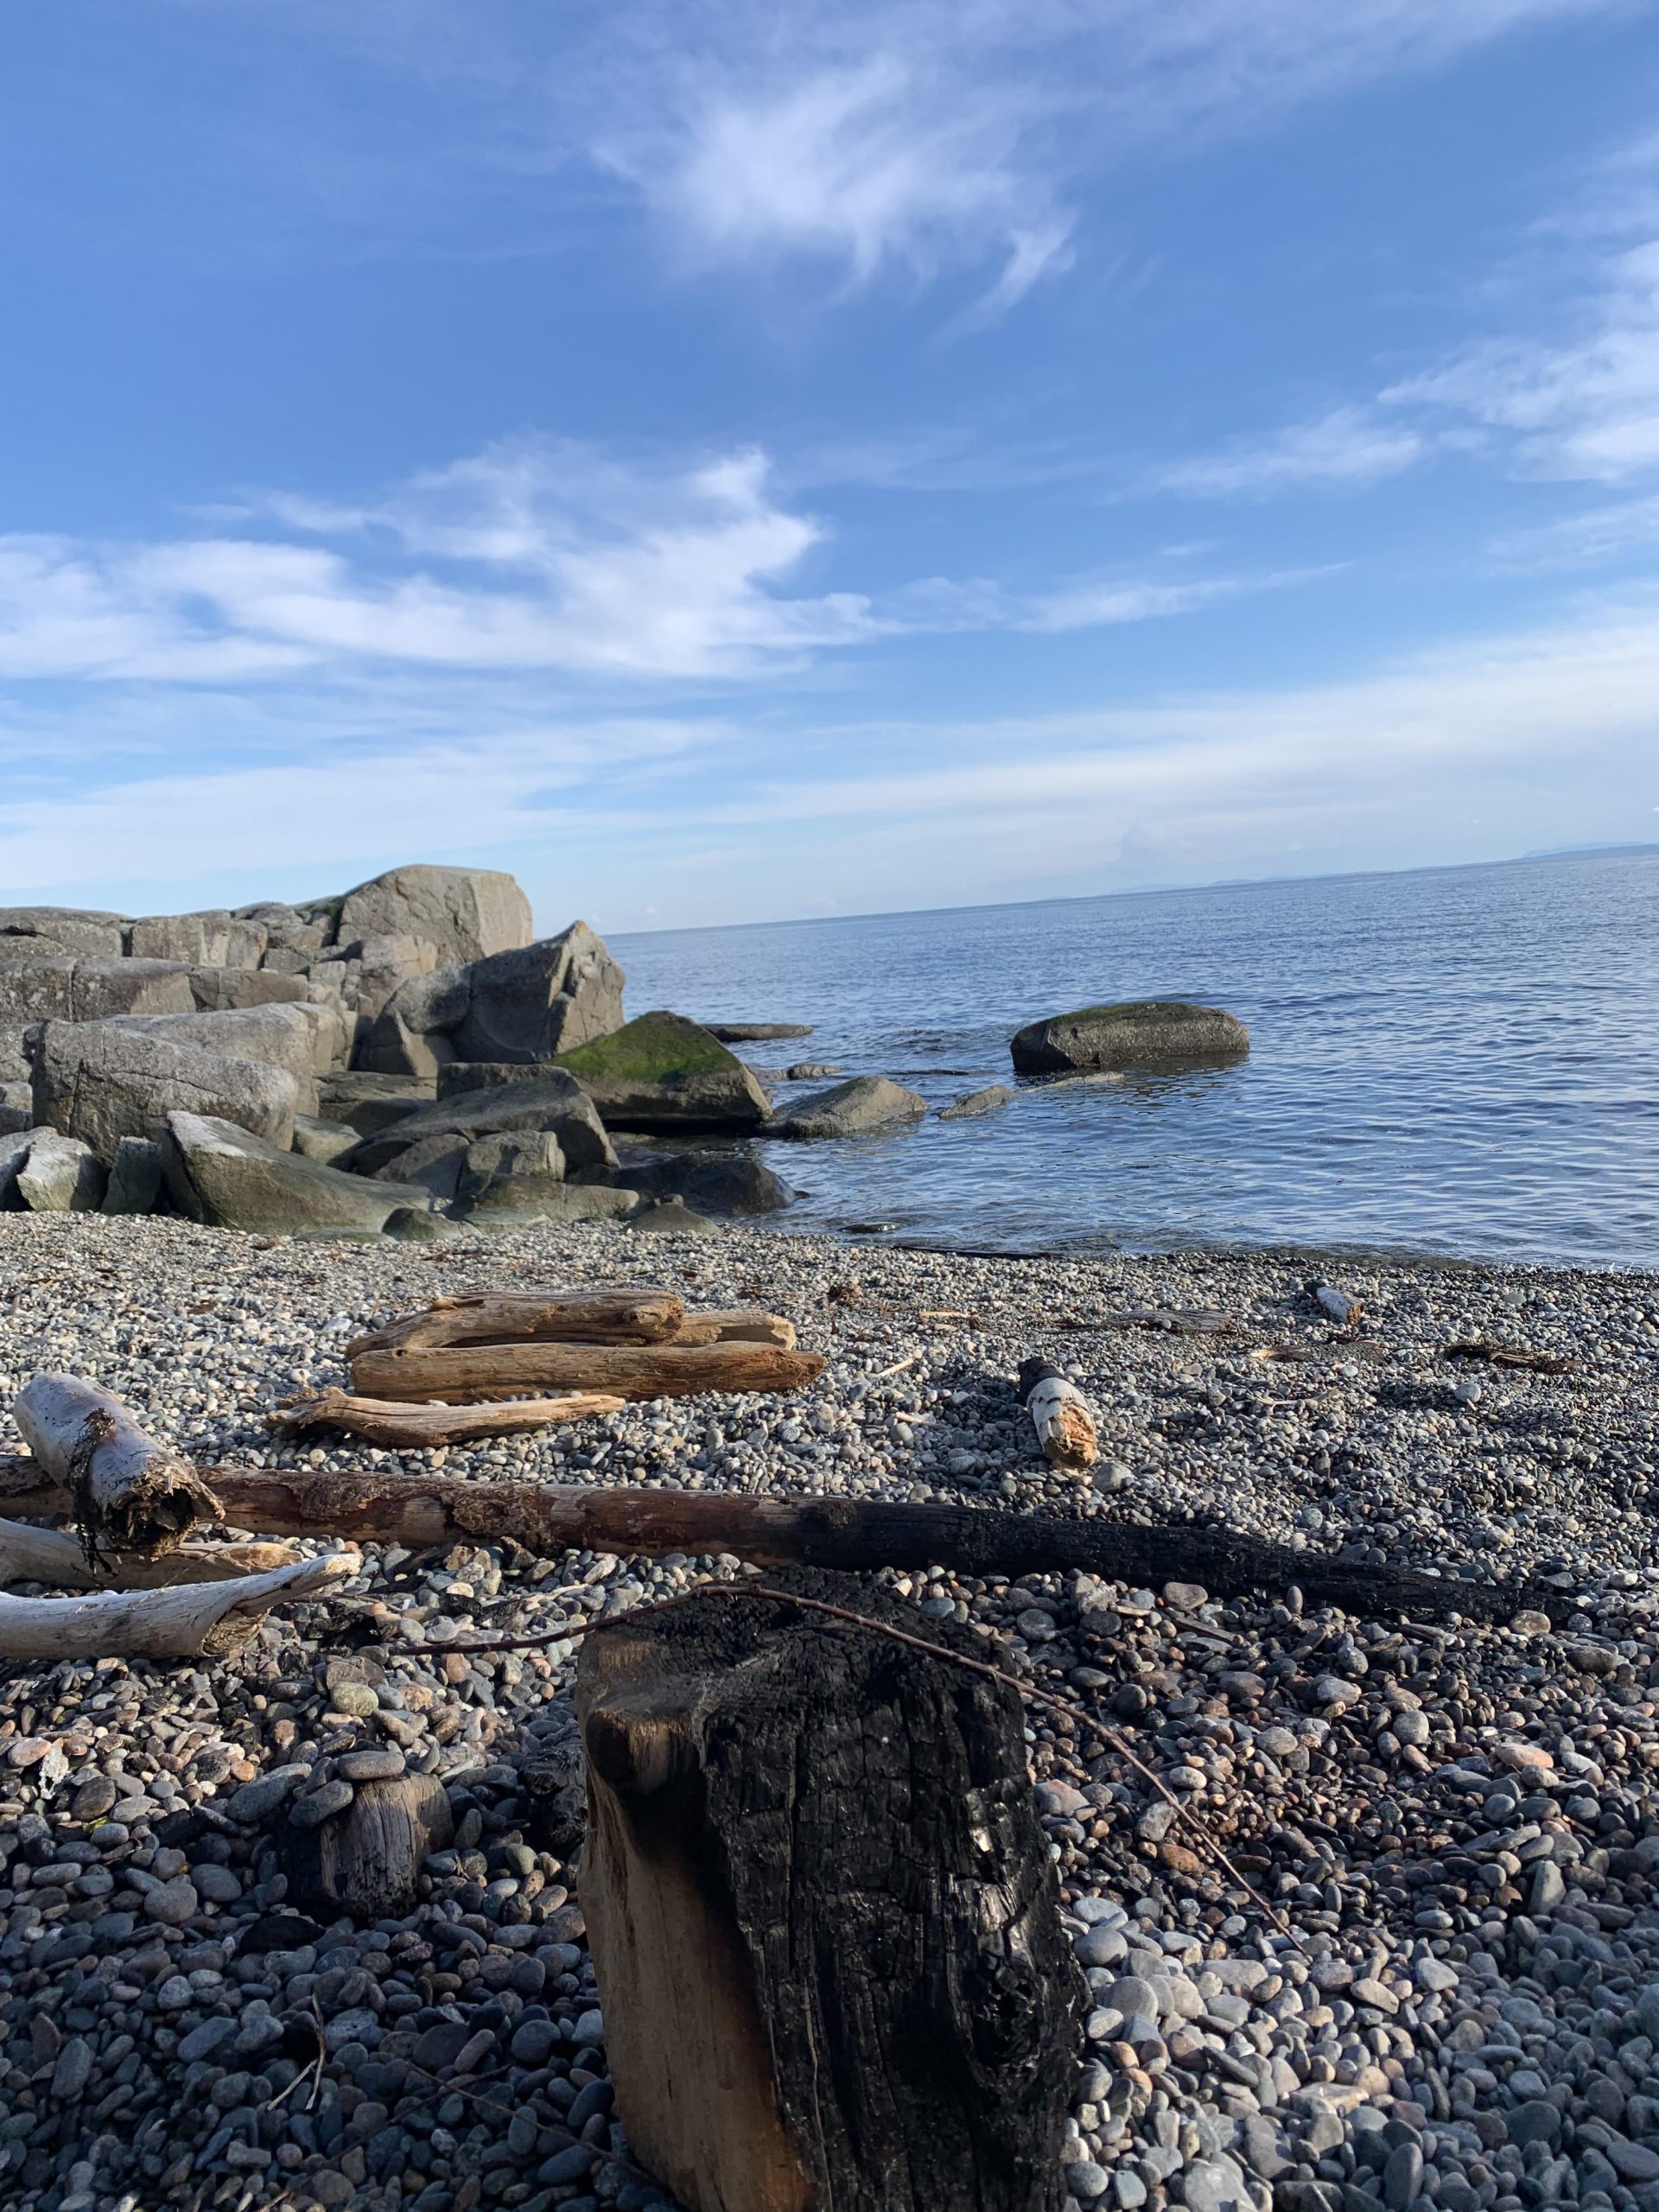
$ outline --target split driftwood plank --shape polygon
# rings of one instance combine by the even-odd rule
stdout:
[[[211,1583],[142,1592],[111,1591],[74,1598],[22,1598],[0,1594],[0,1657],[51,1661],[111,1656],[164,1659],[231,1654],[250,1641],[270,1607],[283,1599],[316,1599],[357,1572],[361,1563],[356,1554],[332,1554],[257,1574]]]
[[[221,1519],[218,1502],[188,1459],[148,1435],[119,1401],[82,1378],[46,1372],[33,1378],[15,1400],[12,1416],[37,1461],[71,1492],[73,1515],[91,1557],[104,1549],[150,1555],[177,1545],[193,1527]]]
[[[552,1398],[530,1398],[462,1407],[410,1403],[352,1395],[334,1387],[289,1401],[265,1418],[280,1434],[291,1435],[315,1427],[341,1429],[376,1445],[395,1447],[438,1446],[487,1436],[529,1432],[620,1410],[626,1401],[620,1396],[588,1392]]]
[[[352,1363],[353,1387],[359,1395],[403,1401],[439,1399],[453,1405],[535,1390],[597,1390],[637,1400],[713,1392],[783,1392],[798,1389],[815,1380],[826,1364],[824,1357],[763,1344],[734,1342],[698,1346],[523,1344],[429,1349],[405,1347],[361,1353]]]
[[[1306,1600],[1372,1618],[1398,1612],[1421,1618],[1507,1620],[1524,1608],[1563,1619],[1579,1605],[1575,1596],[1548,1584],[1467,1580],[1332,1559],[1220,1528],[1033,1513],[931,1503],[902,1503],[834,1497],[772,1497],[628,1487],[488,1483],[446,1477],[212,1470],[227,1525],[283,1535],[335,1535],[349,1541],[427,1546],[511,1541],[542,1554],[580,1548],[638,1555],[730,1554],[758,1566],[804,1563],[856,1572],[938,1565],[971,1577],[1080,1571],[1138,1587],[1198,1580],[1218,1598],[1300,1588]],[[0,1464],[0,1504],[21,1519],[67,1511],[67,1493],[22,1459]]]
[[[766,1601],[714,1595],[590,1636],[579,1660],[577,1709],[588,1758],[591,1813],[581,1883],[620,2113],[639,2158],[696,2212],[1052,2212],[1062,2197],[1061,2150],[1084,1990],[1058,1915],[1057,1887],[1028,1782],[1020,1700],[1012,1689],[876,1636]],[[798,1570],[784,1584],[896,1623],[914,1616],[861,1584]]]
[[[444,1347],[470,1344],[534,1340],[645,1344],[672,1341],[685,1319],[683,1302],[677,1294],[658,1290],[608,1290],[593,1291],[491,1291],[450,1295],[353,1339],[344,1349],[348,1361],[369,1351]]]
[[[70,1532],[39,1528],[12,1521],[0,1521],[0,1586],[29,1580],[72,1588],[148,1589],[231,1580],[292,1564],[301,1556],[291,1543],[245,1542],[185,1546],[152,1557],[120,1557],[94,1564],[88,1561],[84,1543]]]

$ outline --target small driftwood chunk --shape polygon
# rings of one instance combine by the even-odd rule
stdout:
[[[1483,1361],[1503,1368],[1553,1375],[1563,1375],[1575,1372],[1579,1363],[1569,1356],[1548,1353],[1497,1340],[1479,1338],[1451,1342],[1442,1347],[1440,1357],[1447,1360]]]
[[[1082,1983],[1059,1922],[1054,1875],[1033,1802],[1019,1698],[1011,1689],[875,1636],[761,1599],[712,1594],[673,1611],[589,1636],[579,1662],[577,1707],[588,1764],[590,1817],[581,1884],[620,2113],[638,2158],[697,2212],[1049,2212],[1060,2204],[1063,2131],[1076,2064]],[[917,1615],[860,1585],[810,1573],[785,1578],[794,1586],[915,1630]]]
[[[452,1811],[442,1783],[434,1775],[407,1773],[356,1784],[351,1803],[339,1815],[309,1828],[289,1825],[277,1831],[278,1863],[288,1878],[288,1898],[303,1910],[334,1916],[343,1911],[362,1921],[402,1916],[410,1910],[425,1855],[448,1847],[454,1832]]]
[[[1067,1471],[1081,1471],[1095,1463],[1098,1457],[1098,1446],[1092,1414],[1082,1393],[1050,1363],[1033,1357],[1023,1362],[1019,1372],[1019,1387],[1041,1447],[1050,1464]]]
[[[1357,1328],[1364,1313],[1364,1306],[1362,1299],[1327,1282],[1318,1281],[1308,1286],[1313,1300],[1325,1313],[1341,1325],[1351,1329]]]
[[[797,1341],[796,1327],[785,1318],[758,1309],[735,1308],[689,1313],[671,1341],[677,1347],[747,1342],[769,1344],[785,1350],[794,1350]]]
[[[231,1580],[292,1564],[301,1556],[291,1543],[248,1542],[186,1546],[151,1557],[118,1558],[97,1563],[88,1562],[84,1544],[72,1533],[0,1521],[0,1586],[29,1580],[72,1588],[148,1589]]]
[[[318,1599],[357,1572],[361,1562],[355,1554],[335,1554],[300,1561],[268,1573],[219,1581],[144,1592],[112,1591],[74,1598],[22,1598],[0,1594],[0,1657],[60,1660],[114,1656],[164,1659],[228,1655],[250,1641],[270,1607],[283,1599]]]
[[[101,1551],[125,1551],[148,1556],[177,1545],[192,1528],[221,1518],[219,1503],[188,1460],[143,1432],[120,1401],[79,1377],[50,1373],[35,1376],[13,1402],[13,1418],[36,1459],[71,1492],[73,1515],[91,1558]]]
[[[624,1398],[596,1393],[575,1393],[556,1398],[533,1398],[462,1407],[416,1404],[352,1395],[332,1386],[319,1393],[292,1399],[265,1418],[280,1434],[291,1435],[315,1427],[339,1428],[375,1445],[396,1447],[441,1446],[478,1438],[534,1431],[622,1409]]]
[[[815,1380],[827,1363],[822,1356],[784,1350],[770,1344],[739,1342],[700,1346],[519,1344],[425,1350],[405,1347],[360,1354],[351,1364],[354,1389],[362,1395],[400,1401],[440,1399],[453,1405],[539,1389],[601,1391],[634,1401],[709,1392],[779,1392],[792,1390]]]
[[[661,1291],[606,1290],[560,1292],[498,1291],[463,1294],[439,1299],[424,1308],[353,1338],[344,1349],[349,1361],[365,1352],[402,1348],[429,1349],[472,1344],[538,1340],[644,1344],[673,1341],[685,1318],[683,1300],[675,1294]]]

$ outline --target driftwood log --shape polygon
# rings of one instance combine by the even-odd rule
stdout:
[[[423,1308],[353,1338],[344,1349],[348,1360],[373,1351],[448,1347],[469,1344],[536,1340],[645,1344],[672,1341],[685,1320],[684,1306],[678,1294],[665,1291],[605,1290],[563,1292],[500,1291],[461,1294],[438,1299]]]
[[[281,1542],[244,1542],[188,1545],[150,1557],[124,1557],[89,1563],[84,1544],[72,1533],[5,1521],[0,1522],[0,1585],[33,1580],[70,1588],[148,1589],[231,1580],[294,1563],[301,1556],[292,1544]]]
[[[227,1526],[280,1535],[336,1535],[351,1542],[430,1547],[510,1541],[541,1554],[580,1548],[639,1555],[730,1554],[759,1566],[802,1563],[856,1572],[938,1565],[971,1577],[1081,1571],[1137,1587],[1198,1580],[1218,1598],[1300,1589],[1306,1599],[1370,1618],[1390,1614],[1503,1621],[1526,1608],[1563,1620],[1579,1607],[1576,1595],[1545,1583],[1471,1580],[1359,1564],[1212,1527],[1010,1511],[941,1503],[899,1503],[826,1497],[772,1497],[643,1488],[475,1482],[459,1478],[211,1469]],[[18,1518],[47,1517],[69,1510],[68,1493],[23,1458],[0,1462],[0,1506]]]
[[[334,1917],[344,1911],[360,1920],[401,1916],[411,1909],[423,1859],[429,1853],[446,1848],[454,1837],[453,1816],[445,1788],[435,1775],[409,1773],[356,1783],[352,1802],[338,1815],[310,1828],[287,1823],[276,1835],[279,1866],[287,1878],[289,1900],[304,1910]]]
[[[48,1372],[33,1377],[13,1402],[13,1418],[35,1457],[72,1495],[71,1510],[91,1558],[105,1549],[149,1555],[175,1546],[195,1526],[221,1518],[218,1503],[189,1460],[147,1434],[120,1401],[78,1377]]]
[[[697,1346],[520,1343],[428,1349],[406,1346],[361,1353],[351,1363],[354,1390],[359,1395],[400,1401],[439,1399],[452,1404],[541,1390],[594,1390],[636,1400],[717,1392],[785,1392],[815,1381],[826,1363],[824,1357],[748,1341]]]
[[[333,1387],[287,1402],[266,1419],[280,1434],[290,1435],[315,1427],[337,1428],[359,1436],[373,1445],[394,1447],[434,1447],[497,1434],[525,1433],[622,1409],[624,1399],[599,1393],[575,1393],[556,1398],[531,1398],[464,1407],[410,1403],[354,1396]]]
[[[874,1636],[769,1602],[715,1596],[588,1637],[579,1663],[577,1707],[588,1758],[590,1819],[581,1884],[619,2107],[636,2155],[695,2212],[1048,2212],[1065,2194],[1059,2167],[1083,1997],[1029,1784],[1019,1697],[1009,1689]],[[914,1617],[861,1586],[810,1573],[789,1578],[799,1589],[899,1622]]]
[[[1098,1459],[1098,1445],[1093,1417],[1085,1398],[1074,1384],[1050,1363],[1034,1357],[1021,1363],[1017,1384],[1046,1457],[1052,1465],[1074,1472],[1084,1471]]]
[[[160,1659],[228,1655],[247,1643],[272,1605],[284,1599],[317,1599],[359,1570],[361,1561],[354,1554],[336,1554],[296,1562],[264,1573],[144,1592],[108,1591],[75,1598],[22,1598],[0,1594],[0,1658],[65,1660],[120,1656]]]

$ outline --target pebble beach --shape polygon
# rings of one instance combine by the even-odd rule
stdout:
[[[423,1246],[257,1239],[159,1217],[0,1216],[0,1402],[44,1369],[87,1376],[199,1462],[541,1480],[1027,1505],[1121,1518],[1212,1520],[1298,1548],[1478,1580],[1538,1576],[1563,1602],[1497,1626],[1334,1614],[1288,1589],[1246,1600],[1075,1576],[963,1581],[938,1570],[882,1578],[925,1618],[977,1624],[998,1662],[1077,1709],[1028,1708],[1033,1777],[1089,1999],[1059,2201],[1081,2208],[1420,2212],[1577,2202],[1588,2212],[1659,2212],[1659,1658],[1651,1510],[1659,1465],[1659,1280],[1646,1274],[1274,1254],[983,1259],[733,1228],[694,1238],[577,1224]],[[362,2205],[369,2212],[672,2207],[632,2158],[613,2101],[574,1860],[531,1839],[518,1757],[569,1745],[575,1643],[556,1629],[745,1569],[734,1560],[371,1548],[340,1596],[274,1613],[245,1654],[226,1663],[11,1662],[0,1688],[0,2201],[26,2212]],[[527,1438],[430,1452],[274,1440],[263,1416],[283,1396],[346,1380],[340,1347],[364,1326],[454,1290],[661,1284],[697,1306],[766,1305],[830,1363],[796,1397],[663,1401]],[[293,1803],[403,1764],[442,1780],[457,1823],[406,1919],[320,1927],[290,1910],[270,1834]],[[1103,1455],[1086,1479],[1047,1467],[1014,1389],[1014,1370],[1033,1352],[1065,1369],[1095,1408]],[[1192,1828],[1089,1725],[1115,1729],[1274,1909],[1271,1920],[1192,1843]],[[1570,1364],[1558,1374],[1443,1357],[1448,1342],[1497,1339]],[[1364,1306],[1344,1331],[1308,1295],[1325,1274]],[[490,1655],[447,1646],[542,1630],[544,1646]]]

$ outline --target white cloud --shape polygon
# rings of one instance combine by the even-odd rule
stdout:
[[[1291,426],[1258,440],[1240,442],[1212,454],[1195,457],[1158,470],[1148,480],[1149,488],[1198,498],[1264,497],[1303,490],[1337,491],[1364,489],[1413,467],[1427,452],[1427,441],[1414,430],[1358,408],[1339,408],[1305,423]]]

